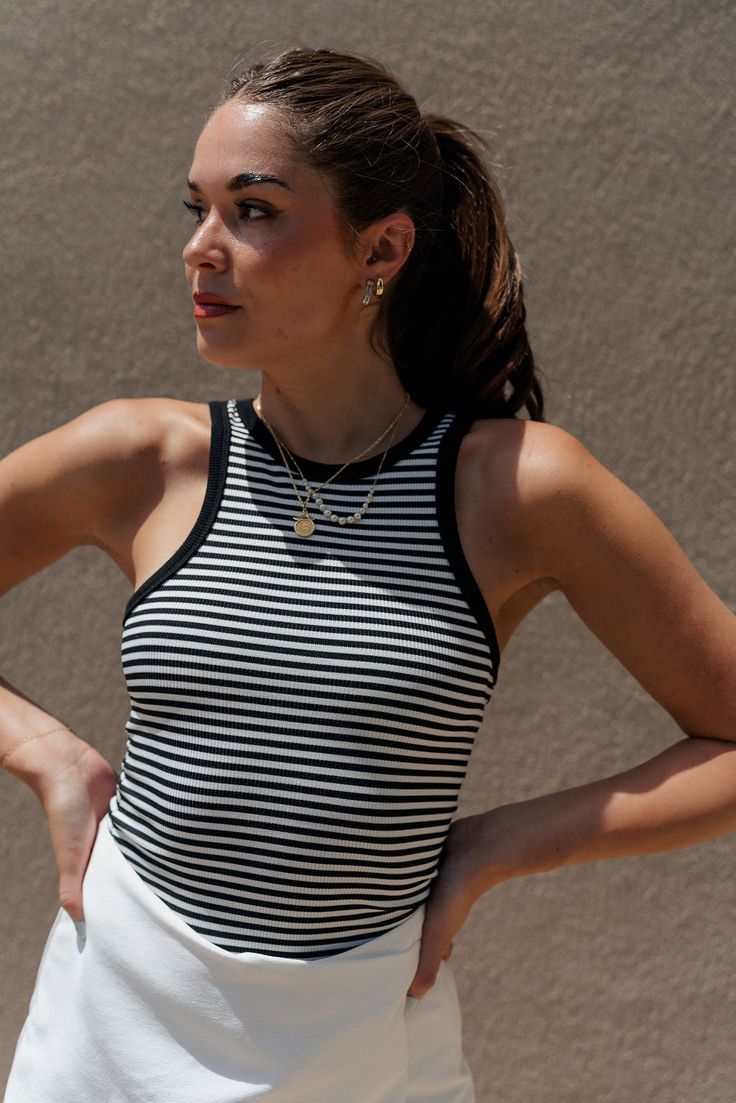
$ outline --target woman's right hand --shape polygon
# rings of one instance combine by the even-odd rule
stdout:
[[[118,776],[105,759],[90,745],[66,728],[20,747],[8,761],[6,769],[20,777],[31,787],[42,805],[47,818],[59,876],[59,903],[76,922],[84,921],[82,885],[100,822],[106,813],[117,786]]]

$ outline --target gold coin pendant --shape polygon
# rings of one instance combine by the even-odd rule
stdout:
[[[295,520],[294,529],[295,533],[301,536],[306,537],[310,536],[315,530],[315,525],[313,520],[307,516],[300,516]]]

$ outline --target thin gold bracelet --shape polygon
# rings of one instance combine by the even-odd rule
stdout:
[[[75,734],[67,725],[61,725],[57,727],[44,732],[35,733],[22,738],[7,751],[0,762],[0,768],[4,768],[8,757],[20,746],[36,738],[62,730],[67,730]]]

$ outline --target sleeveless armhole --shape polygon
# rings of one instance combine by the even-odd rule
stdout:
[[[199,514],[191,530],[183,542],[161,566],[131,594],[126,604],[122,620],[123,626],[135,605],[167,578],[171,576],[201,545],[215,520],[221,499],[227,473],[230,437],[230,423],[225,410],[226,402],[222,400],[212,400],[208,402],[211,430],[207,485]]]
[[[473,420],[472,416],[461,416],[458,412],[443,436],[438,449],[436,475],[437,516],[439,529],[447,557],[461,591],[479,625],[490,648],[493,668],[493,689],[497,682],[500,663],[500,652],[494,623],[479,586],[470,568],[461,543],[457,521],[455,499],[455,480],[457,459],[461,441]]]

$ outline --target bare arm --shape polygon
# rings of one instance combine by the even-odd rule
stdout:
[[[107,547],[106,536],[119,511],[127,509],[126,499],[142,465],[141,458],[156,447],[156,435],[146,400],[112,399],[86,411],[74,419],[20,446],[0,460],[0,596],[80,545]],[[0,678],[0,759],[28,735],[62,728],[49,736],[23,743],[8,757],[6,769],[28,783],[39,796],[39,789],[49,772],[54,772],[65,758],[81,754],[88,746],[62,723],[5,680]]]
[[[541,574],[552,577],[584,623],[670,715],[684,737],[650,760],[618,774],[577,787],[502,806],[472,818],[468,857],[478,892],[483,892],[499,881],[585,861],[651,853],[693,845],[736,830],[736,617],[703,580],[669,531],[641,499],[594,458],[581,442],[557,427],[547,425],[535,438],[535,454],[527,459],[524,473]]]
[[[684,737],[651,759],[616,775],[459,819],[451,825],[438,876],[426,907],[419,963],[408,994],[422,996],[434,983],[441,963],[477,898],[503,881],[587,861],[646,854],[693,845],[736,830],[736,617],[707,585],[664,525],[638,496],[595,459],[577,439],[554,425],[534,424],[525,433],[517,469],[517,497],[522,502],[520,539],[532,554],[533,571],[539,579],[553,579],[583,622],[669,714]]]
[[[0,461],[0,595],[79,545],[95,545],[110,551],[111,534],[127,523],[152,470],[148,458],[158,457],[161,440],[160,406],[155,399],[115,399],[94,407],[65,424],[21,446]],[[25,782],[37,796],[46,816],[59,874],[59,902],[75,922],[83,921],[83,880],[100,821],[105,814],[117,787],[117,774],[95,748],[5,680],[0,680],[0,760],[10,751],[4,768]]]

